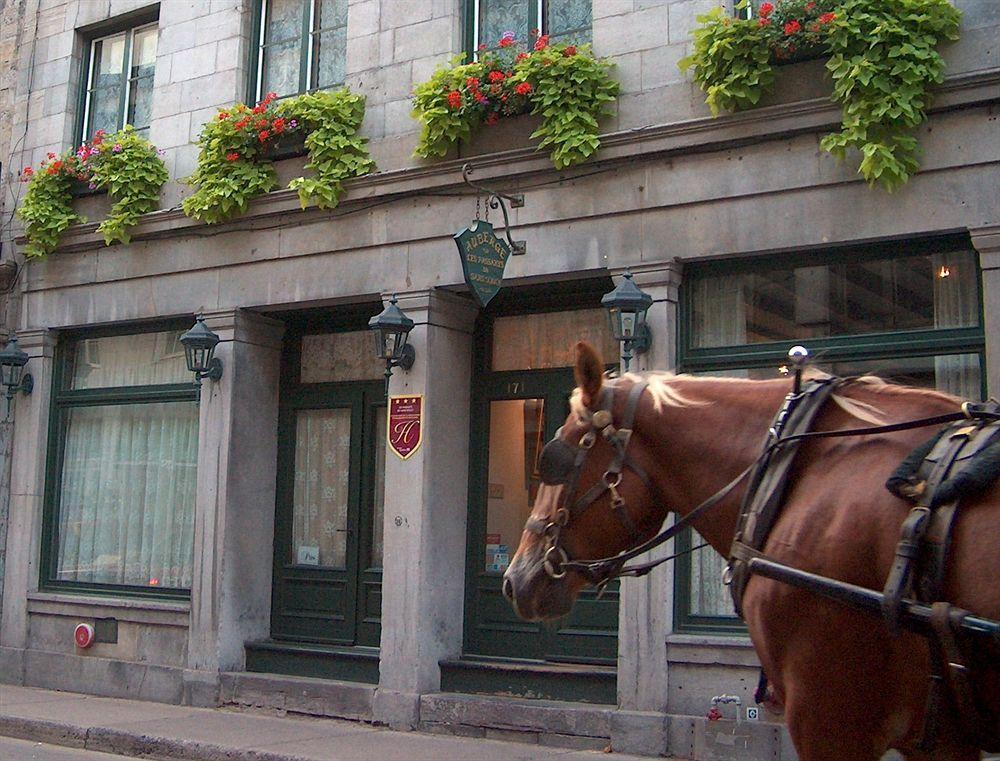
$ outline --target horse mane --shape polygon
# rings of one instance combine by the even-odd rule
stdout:
[[[730,383],[734,385],[759,382],[744,378],[679,374],[667,371],[648,371],[640,373],[627,373],[619,379],[634,382],[645,381],[656,412],[661,412],[664,407],[684,408],[709,405],[714,402],[692,399],[674,386],[672,381],[679,380],[696,383]],[[873,374],[844,378],[843,388],[849,388],[854,385],[876,394],[903,396],[916,396],[960,405],[962,400],[953,395],[932,389],[910,387],[891,382]],[[882,409],[874,405],[836,392],[830,397],[844,412],[861,421],[873,425],[882,425],[889,421]],[[571,411],[582,418],[590,414],[583,406],[580,388],[575,388],[570,398]],[[805,379],[826,378],[830,375],[810,368],[804,374]]]

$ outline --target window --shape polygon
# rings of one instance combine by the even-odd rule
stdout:
[[[313,90],[329,88],[343,84],[346,73],[346,42],[348,7],[347,0],[261,0],[258,18],[256,74],[251,96],[258,102],[267,92],[275,92],[282,97]]]
[[[174,596],[186,595],[192,580],[194,522],[198,445],[198,393],[187,370],[179,330],[82,338],[64,343],[58,353],[47,479],[45,532],[42,584],[48,587],[117,591]]]
[[[682,299],[680,365],[685,372],[772,379],[791,345],[802,342],[810,351],[816,367],[840,376],[872,373],[907,384],[934,387],[968,399],[980,399],[984,393],[981,279],[977,257],[967,239],[952,237],[929,241],[887,244],[831,253],[699,264],[686,267]],[[739,628],[728,593],[719,580],[725,561],[707,548],[684,558],[678,565],[676,598],[678,629],[691,631]],[[690,546],[690,535],[678,539],[681,550]]]
[[[503,33],[511,30],[518,41],[528,41],[532,30],[540,30],[542,34],[549,34],[552,42],[573,43],[590,43],[592,35],[592,0],[470,0],[468,7],[468,48],[474,52],[481,44],[491,48],[496,47]]]
[[[90,138],[98,129],[110,133],[130,124],[140,133],[147,134],[150,121],[158,29],[156,22],[92,40],[90,44],[89,59],[85,68],[86,81],[81,140]]]

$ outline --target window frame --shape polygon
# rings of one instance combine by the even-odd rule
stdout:
[[[692,297],[695,279],[692,274],[736,274],[773,269],[838,264],[848,261],[869,260],[960,251],[971,251],[974,256],[979,304],[978,325],[958,328],[934,328],[867,333],[808,339],[807,346],[814,355],[822,354],[824,361],[855,361],[974,354],[980,359],[982,394],[985,399],[987,382],[985,351],[984,299],[982,270],[978,255],[967,234],[955,234],[919,239],[910,238],[847,246],[693,262],[686,264],[680,292],[677,347],[679,372],[693,373],[780,366],[787,358],[787,350],[794,340],[787,340],[691,349],[694,305]],[[678,557],[674,582],[674,632],[681,634],[745,635],[746,628],[737,616],[705,616],[690,613],[692,554]],[[683,552],[693,546],[691,529],[678,534],[675,551]]]
[[[279,95],[279,99],[316,91],[342,87],[344,82],[338,82],[321,88],[316,86],[312,80],[314,76],[313,69],[315,41],[320,34],[341,27],[327,27],[316,30],[317,4],[322,0],[300,0],[304,9],[302,26],[300,36],[299,83],[297,92]],[[264,49],[264,39],[266,31],[267,7],[269,0],[257,0],[254,10],[251,40],[253,40],[247,90],[247,100],[257,104],[263,99]],[[346,33],[349,23],[350,10],[348,5],[348,18],[343,27]],[[345,47],[345,82],[347,72]]]
[[[468,60],[473,61],[478,60],[479,17],[482,0],[465,0],[464,7],[463,34],[464,42],[463,47]],[[549,34],[546,11],[546,5],[550,0],[528,0],[530,16],[535,19],[535,28],[539,30],[542,35]],[[591,29],[593,20],[593,14],[591,10]]]
[[[98,583],[61,580],[57,578],[58,556],[58,529],[63,463],[69,414],[72,410],[86,407],[200,401],[200,391],[192,376],[191,382],[137,386],[106,387],[74,390],[69,387],[71,358],[78,342],[87,339],[170,331],[183,331],[190,326],[191,319],[163,321],[149,324],[61,332],[55,351],[53,366],[52,391],[47,437],[39,570],[39,590],[114,597],[133,597],[174,600],[189,600],[191,589]]]
[[[155,27],[159,32],[159,5],[120,16],[110,20],[79,29],[82,36],[84,46],[79,80],[80,86],[75,133],[76,139],[75,144],[79,144],[89,139],[93,135],[88,133],[90,110],[90,90],[93,80],[93,71],[95,62],[94,49],[97,43],[126,32],[126,43],[123,58],[123,74],[125,82],[119,97],[118,126],[119,131],[128,123],[129,96],[131,83],[131,65],[134,35],[137,31]],[[149,129],[148,125],[141,129]]]

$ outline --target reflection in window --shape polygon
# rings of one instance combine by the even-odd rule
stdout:
[[[473,0],[470,10],[474,19],[474,48],[484,45],[489,49],[496,48],[504,32],[513,32],[520,45],[518,49],[526,48],[533,30],[541,30],[541,34],[549,34],[552,42],[581,44],[592,41],[592,0]]]
[[[130,123],[139,133],[147,133],[150,121],[158,32],[157,24],[151,24],[122,32],[95,40],[91,43],[89,67],[87,73],[83,139],[90,139],[98,129],[111,134]]]
[[[505,570],[519,542],[523,527],[531,511],[539,487],[538,462],[544,442],[544,401],[540,399],[492,401],[490,407],[489,465],[487,523],[485,550],[485,571],[501,573]]]
[[[592,345],[606,363],[614,363],[618,358],[620,347],[611,334],[607,312],[602,309],[583,309],[578,310],[499,317],[494,321],[492,349],[492,369],[496,371],[569,367],[575,363],[575,344],[579,341],[586,341]]]
[[[343,84],[346,74],[346,40],[348,9],[347,0],[262,0],[260,32],[258,43],[257,99],[261,100],[267,92],[275,92],[281,97],[318,89],[325,89]]]

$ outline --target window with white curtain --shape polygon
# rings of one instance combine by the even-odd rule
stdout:
[[[984,393],[981,281],[978,257],[966,238],[959,236],[921,241],[888,243],[832,252],[697,263],[686,266],[681,306],[680,368],[689,373],[773,379],[792,344],[803,344],[811,351],[814,366],[838,376],[873,374],[901,383],[936,388],[966,399],[979,400]],[[720,581],[726,561],[708,547],[683,558],[678,564],[675,616],[680,631],[741,631],[728,591]],[[680,550],[691,546],[690,534],[679,539]]]
[[[53,413],[56,435],[50,445],[48,504],[46,513],[47,549],[47,582],[51,586],[77,588],[116,588],[135,592],[184,595],[191,587],[197,466],[199,408],[192,374],[186,368],[179,330],[80,338],[60,346]]]
[[[150,122],[158,32],[157,22],[128,29],[91,41],[85,73],[85,95],[81,140],[89,140],[99,129],[111,134],[129,124],[140,134],[147,135]]]
[[[346,74],[346,49],[348,10],[348,0],[260,0],[258,7],[258,29],[254,95],[258,102],[269,92],[275,92],[280,97],[343,85]]]

